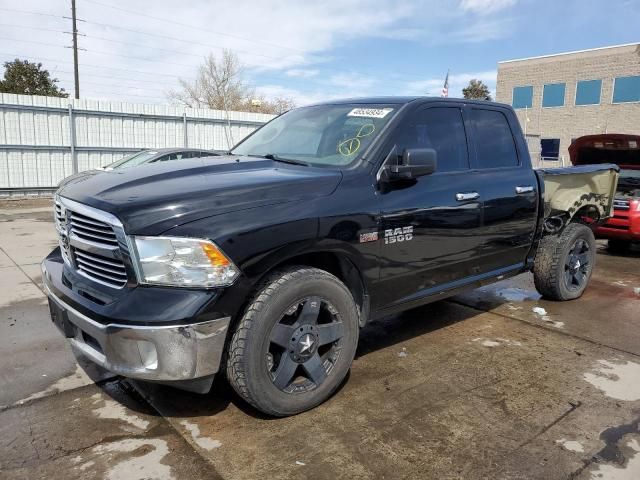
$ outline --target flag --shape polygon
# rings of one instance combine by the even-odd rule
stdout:
[[[449,89],[449,71],[448,69],[444,84],[443,89],[442,87],[441,97],[446,98],[448,97]]]

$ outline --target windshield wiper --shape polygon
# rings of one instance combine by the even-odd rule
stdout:
[[[296,165],[305,166],[309,166],[309,164],[308,163],[293,159],[283,158],[278,156],[274,154],[266,154],[261,156],[264,157],[262,158],[273,160],[279,162]]]

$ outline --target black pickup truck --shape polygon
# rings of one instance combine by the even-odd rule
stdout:
[[[610,164],[534,172],[518,122],[510,107],[489,102],[420,98],[371,98],[327,103],[295,109],[274,119],[241,142],[226,156],[192,159],[107,172],[89,171],[61,184],[55,198],[55,223],[61,244],[41,263],[53,321],[77,350],[101,366],[123,376],[164,383],[199,392],[210,390],[215,373],[224,372],[236,392],[259,410],[275,416],[291,415],[314,407],[331,395],[347,374],[355,354],[360,328],[369,320],[451,296],[456,293],[532,269],[538,289],[550,299],[567,300],[581,296],[594,269],[595,247],[592,229],[610,216],[618,169]]]

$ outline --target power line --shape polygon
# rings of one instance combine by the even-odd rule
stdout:
[[[4,37],[0,37],[0,40],[13,41],[23,43],[27,43],[41,45],[45,45],[50,47],[61,48],[68,48],[64,45],[58,45],[45,42],[41,42],[32,40],[27,40],[11,38]]]
[[[132,85],[127,85],[120,83],[116,85],[113,83],[105,83],[90,81],[83,80],[83,83],[91,85],[100,86],[112,87],[116,86],[120,88],[137,89],[148,91],[154,91],[163,93],[163,94],[167,92],[167,89],[156,88],[144,87]],[[60,78],[59,81],[63,81],[68,82],[73,80],[66,78]],[[64,72],[60,71],[59,73],[73,74],[73,72]]]
[[[3,27],[19,28],[40,31],[46,31],[50,32],[61,33],[63,34],[68,33],[61,30],[50,29],[46,28],[23,25],[9,24],[4,24],[0,23],[0,26]]]
[[[0,10],[12,12],[17,13],[29,14],[33,15],[51,17],[60,19],[64,19],[65,17],[61,15],[50,14],[38,12],[20,10],[18,9],[13,9],[2,7],[0,7]]]
[[[120,92],[111,92],[97,91],[93,91],[92,95],[106,95],[123,97],[136,97],[145,98],[162,99],[166,101],[166,98],[162,96],[138,95],[140,94],[131,94]]]
[[[226,49],[238,53],[276,60],[281,60],[288,57],[279,57],[233,48],[229,48],[200,42],[192,40],[178,38],[166,35],[151,33],[116,25],[86,20],[82,20],[78,19],[78,21],[108,28],[113,28],[153,37],[160,38],[187,43],[193,45],[198,45],[213,49],[222,50]],[[0,7],[0,10],[19,13],[43,16],[62,19],[69,18],[62,16],[37,12]],[[255,66],[263,66],[267,67],[271,65],[262,63],[246,62],[248,64]],[[120,43],[125,42],[104,38],[100,40],[110,41]],[[178,52],[174,51],[174,53],[192,55],[194,54],[183,52]],[[21,28],[30,28],[38,30],[38,27],[28,27],[24,26]]]
[[[155,50],[202,58],[202,55],[196,54],[189,52],[173,50],[150,46],[125,41],[78,33],[78,35],[93,39],[126,45],[131,45],[143,48],[147,48]],[[67,32],[60,30],[24,25],[6,24],[0,23],[0,27],[5,27],[27,29],[38,31],[44,31],[65,34],[72,34],[72,32]],[[173,37],[161,36],[163,38],[179,40],[177,39]],[[23,41],[20,39],[14,39],[2,38],[6,40]],[[144,32],[135,32],[145,34]],[[187,41],[185,40],[180,40],[181,41]]]
[[[137,44],[133,42],[129,42],[125,41],[112,39],[90,35],[85,35],[87,38],[105,41],[108,42],[126,45],[134,45],[138,47],[151,49],[165,52],[202,58],[204,56],[188,52],[166,49],[158,47],[154,47],[145,45]]]
[[[90,49],[87,49],[87,51],[96,54],[110,56],[114,56],[129,59],[140,61],[144,61],[154,63],[184,67],[189,68],[196,68],[198,65],[192,65],[180,63],[170,62],[165,61],[161,60],[155,60],[146,58],[120,54],[111,52],[107,52]]]
[[[288,57],[279,57],[243,50],[204,43],[189,39],[180,38],[162,34],[152,33],[111,24],[110,24],[89,20],[84,21],[88,24],[100,26],[106,28],[112,28],[148,36],[186,43],[193,45],[197,45],[209,48],[224,50],[226,49],[236,53],[241,53],[265,58],[275,60],[281,60]],[[264,64],[254,64],[261,66],[269,66]]]
[[[108,79],[119,80],[124,80],[133,81],[141,83],[147,83],[155,85],[160,85],[157,81],[137,79],[131,79],[131,77],[126,77],[110,75],[103,75],[83,72],[83,76],[102,78]],[[63,73],[68,74],[73,74],[73,72],[71,71],[60,70],[56,70],[51,72],[53,74]],[[80,64],[84,67],[85,65]]]
[[[106,67],[99,65],[94,65],[81,63],[79,67],[85,67],[121,71],[129,73],[139,73],[157,76],[159,75],[177,79],[183,78],[176,75],[163,74],[152,72],[148,72],[126,69],[120,69],[113,67]],[[84,71],[82,77],[93,77],[116,80],[126,80],[131,81],[131,76],[126,77],[111,75],[103,75]],[[166,89],[144,87],[137,87],[133,85],[124,85],[118,84],[125,88],[140,88],[146,90],[151,90],[161,92],[164,94],[169,93],[173,87],[177,87],[177,85],[168,86]],[[73,74],[73,71],[59,70],[55,70],[51,69],[51,75],[60,81],[71,82],[72,80],[65,78],[57,78],[57,74]],[[36,57],[28,56],[39,61],[44,61],[51,62],[55,64],[59,63],[72,65],[72,62],[40,57]],[[133,81],[140,83],[145,83],[158,86],[163,84],[157,81],[141,79],[136,78]],[[85,81],[82,83],[99,86],[113,86],[113,84],[107,84],[90,81]],[[0,56],[14,57],[15,58],[23,57],[25,56],[11,53],[0,52]],[[118,92],[107,92],[112,95],[118,95]],[[150,97],[151,98],[165,98],[164,96]],[[96,92],[99,93],[108,93],[106,92]]]
[[[79,65],[83,67],[98,68],[104,70],[111,70],[120,71],[128,73],[133,73],[149,75],[156,76],[162,76],[175,78],[179,79],[183,77],[176,75],[149,71],[135,70],[120,68],[113,67],[109,67],[102,65],[85,64],[83,63]],[[55,59],[46,58],[38,56],[30,55],[25,55],[32,58],[37,59],[41,61],[46,61],[67,64],[71,64],[74,62],[63,61]],[[12,53],[0,52],[0,55],[17,58],[25,56]]]
[[[126,68],[109,67],[102,65],[96,65],[80,63],[81,67],[99,68],[102,69],[120,71],[128,73],[138,73],[144,75],[150,75],[183,79],[184,76],[170,74],[158,72],[138,70],[133,70]],[[176,65],[181,67],[194,68],[193,65],[182,64],[146,59],[139,57],[133,57],[126,55],[122,55],[115,53],[99,51],[89,49],[85,50],[90,53],[96,53],[100,55],[110,55],[137,60],[160,63],[167,65]],[[0,37],[0,40],[6,40],[18,42],[31,43],[39,45],[45,45],[56,48],[68,48],[63,45],[56,45],[44,42],[38,42],[34,40],[23,40],[12,38],[6,38]],[[71,62],[31,55],[27,57],[36,58],[40,61],[54,62],[59,63],[71,64]],[[280,81],[283,79],[271,76],[267,76],[260,74],[261,79]],[[25,56],[11,53],[0,52],[0,55],[12,56],[16,58]],[[316,79],[309,79],[314,81]]]
[[[146,58],[119,54],[111,52],[107,52],[96,50],[82,49],[92,53],[102,55],[110,56],[114,56],[140,61],[145,61],[155,63],[185,67],[193,69],[194,65],[183,64],[181,63],[168,62],[160,60],[154,60]],[[43,45],[56,48],[70,48],[63,45],[58,45],[49,43],[30,40],[16,39],[14,38],[0,37],[0,40],[12,41],[16,42]]]
[[[84,1],[112,9],[139,16],[153,19],[159,21],[167,22],[173,25],[179,25],[193,29],[204,31],[208,34],[213,34],[241,40],[258,44],[269,45],[271,46],[301,53],[307,53],[301,50],[286,46],[264,41],[260,41],[247,37],[221,32],[217,32],[194,25],[179,22],[172,19],[168,19],[154,16],[132,10],[122,8],[107,4],[94,0],[84,0]]]

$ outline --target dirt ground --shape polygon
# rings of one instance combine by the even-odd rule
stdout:
[[[544,302],[535,291],[529,274],[369,324],[362,332],[358,353],[352,371],[340,390],[326,403],[312,411],[287,419],[269,419],[244,404],[219,379],[209,395],[192,394],[162,386],[134,382],[110,375],[75,355],[49,321],[45,297],[40,288],[39,262],[56,243],[49,203],[0,206],[0,479],[217,479],[284,478],[565,479],[640,479],[640,248],[624,256],[610,256],[600,241],[595,275],[583,299],[565,303]]]

